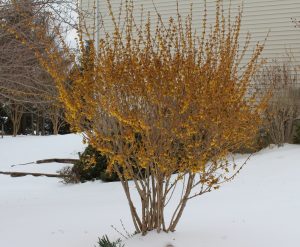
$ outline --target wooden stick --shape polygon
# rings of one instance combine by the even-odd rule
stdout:
[[[10,175],[12,177],[21,177],[25,176],[30,175],[37,177],[41,176],[52,177],[56,177],[60,178],[67,177],[69,176],[58,174],[53,174],[37,173],[20,172],[4,172],[0,171],[0,174],[6,175]]]
[[[67,163],[74,164],[78,161],[80,160],[76,159],[60,158],[50,158],[52,159],[48,159],[38,160],[34,162],[30,162],[22,164],[19,164],[11,165],[11,167],[19,166],[23,166],[31,164],[35,164],[52,163]]]
[[[53,158],[51,159],[38,160],[34,163],[38,164],[47,163],[55,163],[53,162],[60,163],[69,163],[74,164],[78,161],[80,160],[76,159],[63,159],[57,158]]]

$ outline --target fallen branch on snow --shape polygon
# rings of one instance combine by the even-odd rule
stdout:
[[[10,175],[12,177],[21,177],[31,175],[37,177],[42,176],[51,177],[55,177],[62,178],[67,177],[69,176],[58,174],[53,174],[37,173],[20,172],[1,172],[0,170],[0,174],[6,175]]]
[[[63,163],[74,164],[78,161],[80,160],[76,159],[70,159],[66,158],[68,159],[62,158],[64,159],[60,158],[51,158],[53,159],[48,159],[38,160],[34,162],[30,162],[22,164],[19,164],[11,165],[11,167],[19,166],[23,166],[31,164],[35,164],[52,163]]]

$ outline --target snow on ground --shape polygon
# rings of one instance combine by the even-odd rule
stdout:
[[[84,147],[82,143],[82,136],[73,134],[71,135],[45,136],[19,136],[15,138],[10,136],[5,136],[4,139],[0,139],[0,171],[18,171],[31,172],[54,173],[63,167],[63,164],[52,163],[48,165],[42,164],[31,164],[24,166],[20,166],[10,167],[13,165],[34,162],[41,159],[56,158],[78,158],[78,152],[83,151]]]
[[[176,232],[172,234],[162,234],[150,233],[146,237],[136,236],[124,242],[127,247],[164,247],[170,242],[176,247],[300,247],[300,146],[294,145],[286,145],[281,148],[266,149],[253,156],[241,173],[234,181],[224,186],[219,190],[190,201]],[[122,232],[121,220],[128,231],[133,232],[128,206],[120,184],[118,182],[110,183],[92,182],[74,185],[64,185],[57,178],[31,177],[12,178],[8,176],[0,175],[0,247],[92,247],[96,245],[97,238],[107,233],[112,240],[121,237],[110,225],[113,225]],[[4,138],[0,140],[0,171],[8,171],[13,169],[9,166],[18,163],[24,163],[46,158],[73,158],[84,149],[80,136],[76,135],[61,136]],[[43,164],[12,168],[16,171],[55,172],[62,165],[54,164]]]

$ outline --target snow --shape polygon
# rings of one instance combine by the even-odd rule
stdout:
[[[144,237],[136,235],[124,241],[126,247],[164,247],[169,243],[177,247],[199,246],[208,247],[300,247],[300,145],[287,145],[281,148],[268,148],[254,155],[234,181],[225,185],[219,190],[190,201],[175,234],[158,234],[153,232]],[[94,182],[72,185],[64,185],[58,178],[38,177],[31,176],[16,178],[0,174],[0,247],[92,247],[96,245],[98,237],[107,234],[110,239],[123,238],[110,225],[114,225],[119,231],[124,232],[120,219],[129,233],[134,231],[130,217],[126,199],[119,182],[110,183]],[[76,158],[78,152],[83,151],[84,147],[81,141],[81,135],[73,135],[40,137],[28,136],[23,136],[15,138],[9,137],[0,140],[0,171],[8,171],[55,172],[63,166],[59,164],[46,164],[10,167],[12,164],[24,163],[47,158]]]
[[[72,135],[44,136],[19,136],[15,138],[10,136],[5,136],[4,139],[0,139],[0,171],[16,171],[33,172],[54,173],[65,165],[63,165],[54,163],[47,165],[42,164],[38,165],[37,164],[11,167],[12,165],[29,163],[30,162],[34,162],[41,159],[56,158],[78,158],[78,152],[83,151],[84,147],[81,135],[77,135]]]

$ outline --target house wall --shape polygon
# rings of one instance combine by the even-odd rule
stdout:
[[[98,0],[80,0],[79,5],[80,3],[80,8],[81,12],[79,17],[81,21],[80,22],[82,30],[84,34],[84,39],[87,40],[99,39],[99,35],[97,31],[98,21],[98,16],[99,12],[96,10],[101,8],[99,8],[100,1]]]
[[[250,48],[245,58],[244,62],[246,62],[255,46],[256,42],[263,42],[267,38],[264,51],[262,56],[270,61],[273,59],[281,59],[288,52],[293,54],[294,63],[300,66],[300,28],[296,28],[292,20],[294,17],[300,19],[300,0],[245,0],[243,3],[243,14],[241,34],[241,47],[246,35],[249,31],[251,35],[251,41]],[[155,18],[155,7],[165,20],[172,16],[176,16],[176,0],[134,0],[135,4],[135,12],[138,19],[140,14],[140,6],[142,5],[145,12],[150,11],[151,15]],[[179,0],[179,10],[183,17],[189,13],[190,9],[190,4],[193,4],[193,17],[196,28],[201,27],[201,19],[203,15],[204,1],[198,0]],[[98,12],[103,18],[106,31],[113,32],[113,27],[106,0],[98,0]],[[208,22],[213,23],[215,12],[215,0],[207,0]],[[231,6],[232,16],[235,16],[242,1],[238,0],[231,0]],[[118,13],[121,0],[112,0],[111,2],[114,12]],[[90,10],[94,0],[83,0],[83,7]],[[224,1],[225,13],[229,8],[229,1]],[[98,32],[98,39],[104,34]],[[92,21],[88,20],[90,26]]]

